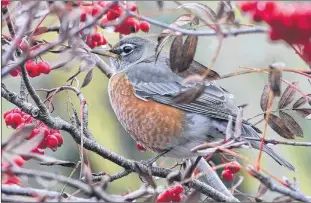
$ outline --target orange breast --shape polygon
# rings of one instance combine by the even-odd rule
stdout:
[[[144,101],[136,97],[132,86],[126,78],[124,73],[114,75],[110,80],[109,85],[109,91],[110,101],[113,108],[118,119],[122,125],[131,135],[136,141],[141,143],[145,147],[154,151],[163,150],[172,145],[171,141],[174,136],[177,136],[181,134],[184,115],[183,112],[173,107],[168,106],[152,101]]]

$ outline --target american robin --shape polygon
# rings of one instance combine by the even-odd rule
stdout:
[[[139,37],[127,37],[118,42],[110,52],[119,56],[110,58],[111,65],[115,69],[115,73],[110,79],[108,88],[111,105],[119,121],[125,129],[137,143],[150,150],[159,153],[164,151],[168,151],[164,156],[178,158],[188,158],[200,155],[189,150],[194,147],[207,142],[213,142],[219,139],[224,139],[229,115],[236,117],[238,108],[234,101],[234,96],[214,82],[205,82],[205,88],[204,92],[197,100],[187,104],[182,104],[174,103],[172,98],[179,93],[192,87],[197,84],[184,84],[182,76],[172,72],[169,66],[169,58],[168,53],[162,51],[155,64],[155,55],[156,43],[150,40]],[[293,166],[274,152],[271,148],[264,146],[263,151],[272,157],[275,161],[291,170],[296,170]],[[244,119],[242,127],[242,136],[253,137],[259,138],[256,128]],[[251,141],[251,146],[256,149],[260,148],[260,142]]]

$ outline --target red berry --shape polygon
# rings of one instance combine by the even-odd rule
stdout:
[[[37,65],[34,61],[29,61],[25,63],[25,67],[27,72],[30,77],[35,77],[40,75],[40,72]]]
[[[173,194],[171,198],[171,202],[180,202],[182,199],[182,195],[178,194]]]
[[[179,194],[183,193],[184,189],[182,185],[178,184],[179,185],[176,185],[172,188],[175,193]]]
[[[157,202],[169,202],[170,201],[170,197],[167,195],[168,194],[164,192],[160,194],[159,195],[157,198]]]
[[[119,17],[120,17],[123,11],[122,8],[119,7],[121,6],[115,5],[114,6],[113,5],[107,13],[107,17],[108,21],[114,20]]]
[[[92,41],[98,42],[101,41],[102,36],[101,35],[100,33],[95,33],[92,37]]]
[[[137,5],[134,3],[133,2],[129,2],[128,4],[127,2],[127,8],[132,11],[136,11],[137,9]]]
[[[56,133],[54,134],[53,134],[57,139],[58,143],[58,147],[60,147],[63,143],[63,139],[61,135],[62,134]]]
[[[13,175],[8,176],[8,179],[3,182],[3,184],[8,184],[9,185],[14,184],[18,185],[20,181],[20,180],[17,176]]]
[[[58,144],[58,139],[55,137],[57,136],[51,135],[47,137],[46,140],[47,147],[51,149],[52,151],[56,151]]]
[[[236,173],[240,171],[241,167],[239,163],[235,161],[233,162],[231,162],[226,165],[226,168],[230,170],[232,173]]]
[[[233,179],[233,174],[230,170],[226,169],[224,170],[223,171],[221,175],[222,179],[226,181],[232,181]]]
[[[144,32],[148,32],[150,29],[150,24],[148,22],[144,21],[140,21],[140,22],[139,26],[142,31]]]
[[[105,38],[103,37],[105,36],[102,36],[100,42],[99,40],[98,45],[103,45],[107,44],[107,42]]]
[[[8,114],[9,115],[10,114],[12,110],[8,110],[4,112],[3,116],[4,120]]]
[[[96,47],[98,43],[94,41],[90,41],[92,42],[89,44],[88,44],[91,49],[92,47],[92,49]]]
[[[136,146],[137,149],[141,152],[145,152],[146,150],[141,144],[137,143]]]
[[[4,7],[9,5],[10,4],[10,0],[2,0],[1,2],[1,6]]]
[[[24,158],[23,160],[21,156],[15,156],[13,157],[13,161],[16,165],[20,166],[20,167],[24,165],[25,162]]]
[[[14,127],[14,129],[19,125],[22,123],[22,118],[20,114],[16,113],[12,113],[11,116],[11,124],[10,124],[13,129]]]
[[[10,70],[9,74],[14,77],[17,77],[19,74],[18,70],[16,69],[11,71]]]
[[[82,10],[82,12],[80,16],[80,20],[81,22],[85,22],[86,20],[87,14],[85,10]]]
[[[92,16],[96,16],[99,12],[100,14],[101,7],[97,6],[94,6],[92,10]]]
[[[7,126],[10,126],[12,122],[12,116],[11,118],[12,114],[11,112],[10,114],[8,114],[5,118],[5,122]]]
[[[241,2],[240,4],[240,8],[241,8],[243,12],[245,12],[256,9],[257,5],[257,2],[251,2],[253,1],[247,2],[247,1],[245,2]]]
[[[40,73],[47,74],[49,74],[51,70],[51,67],[49,63],[45,61],[44,62],[42,61],[43,62],[39,62],[37,65]]]

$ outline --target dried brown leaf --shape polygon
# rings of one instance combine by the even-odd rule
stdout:
[[[259,198],[263,196],[268,190],[267,186],[265,186],[265,185],[261,183],[258,188],[257,192],[257,196],[255,197]]]
[[[295,137],[292,132],[288,129],[284,121],[284,120],[273,114],[270,114],[269,117],[268,123],[270,127],[282,137],[288,139],[294,139]]]
[[[299,98],[295,103],[294,102],[293,108],[298,108],[305,104],[307,101],[308,100],[304,97]],[[311,94],[306,95],[309,97],[311,97]]]
[[[281,92],[280,83],[281,85],[281,72],[279,71],[271,71],[269,74],[269,81],[271,88],[271,89],[273,92],[275,96],[280,96]]]
[[[218,20],[222,18],[225,13],[225,3],[222,1],[221,0],[218,4],[216,15],[216,19],[218,19]]]
[[[193,60],[189,68],[185,71],[181,73],[176,73],[180,76],[184,78],[193,75],[202,75],[208,68],[200,63],[194,60]],[[210,81],[213,80],[217,80],[221,78],[221,77],[216,71],[210,70],[209,74],[208,75],[205,79]]]
[[[261,97],[260,104],[260,108],[261,106],[262,111],[265,111],[263,112],[267,111],[267,107],[269,98],[269,94],[271,89],[269,84],[266,84],[264,87]]]
[[[156,52],[155,57],[156,55],[155,62],[156,63],[161,52],[164,46],[169,40],[172,36],[173,35],[169,35],[167,36],[166,36],[162,38],[159,40],[158,39],[158,43],[156,47],[156,51],[154,52]]]
[[[182,72],[188,69],[190,66],[194,58],[196,51],[198,39],[198,36],[192,35],[190,36],[188,36],[182,48],[182,58],[183,62],[182,62],[181,66],[178,67],[178,72]]]
[[[205,86],[201,84],[198,84],[193,87],[180,93],[173,97],[173,102],[176,103],[182,104],[186,104],[190,103],[194,101],[199,97],[201,96],[204,91],[205,87]]]
[[[311,113],[311,109],[306,108],[302,108],[300,109],[294,109],[298,115],[304,118],[310,120],[307,118]]]
[[[157,1],[158,8],[161,10],[163,9],[164,5],[164,1]]]
[[[285,123],[287,127],[294,135],[299,137],[303,137],[303,131],[301,127],[299,125],[294,119],[293,117],[288,114],[282,111],[279,112],[280,117]]]
[[[183,53],[183,37],[181,36],[176,36],[171,46],[170,51],[170,67],[173,72],[177,71],[178,70],[180,66],[182,66],[183,61],[182,57]]]
[[[283,93],[278,104],[278,108],[281,109],[286,107],[294,100],[295,92],[296,94],[296,89],[293,87],[289,85]],[[292,85],[297,86],[298,82],[293,82]]]
[[[87,74],[84,79],[82,84],[81,87],[82,88],[88,85],[91,81],[93,77],[93,69],[91,69]]]

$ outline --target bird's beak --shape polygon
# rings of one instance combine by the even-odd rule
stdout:
[[[105,49],[106,50],[98,49],[93,49],[91,52],[95,54],[109,57],[118,58],[120,53],[120,51],[112,49],[109,50]]]

